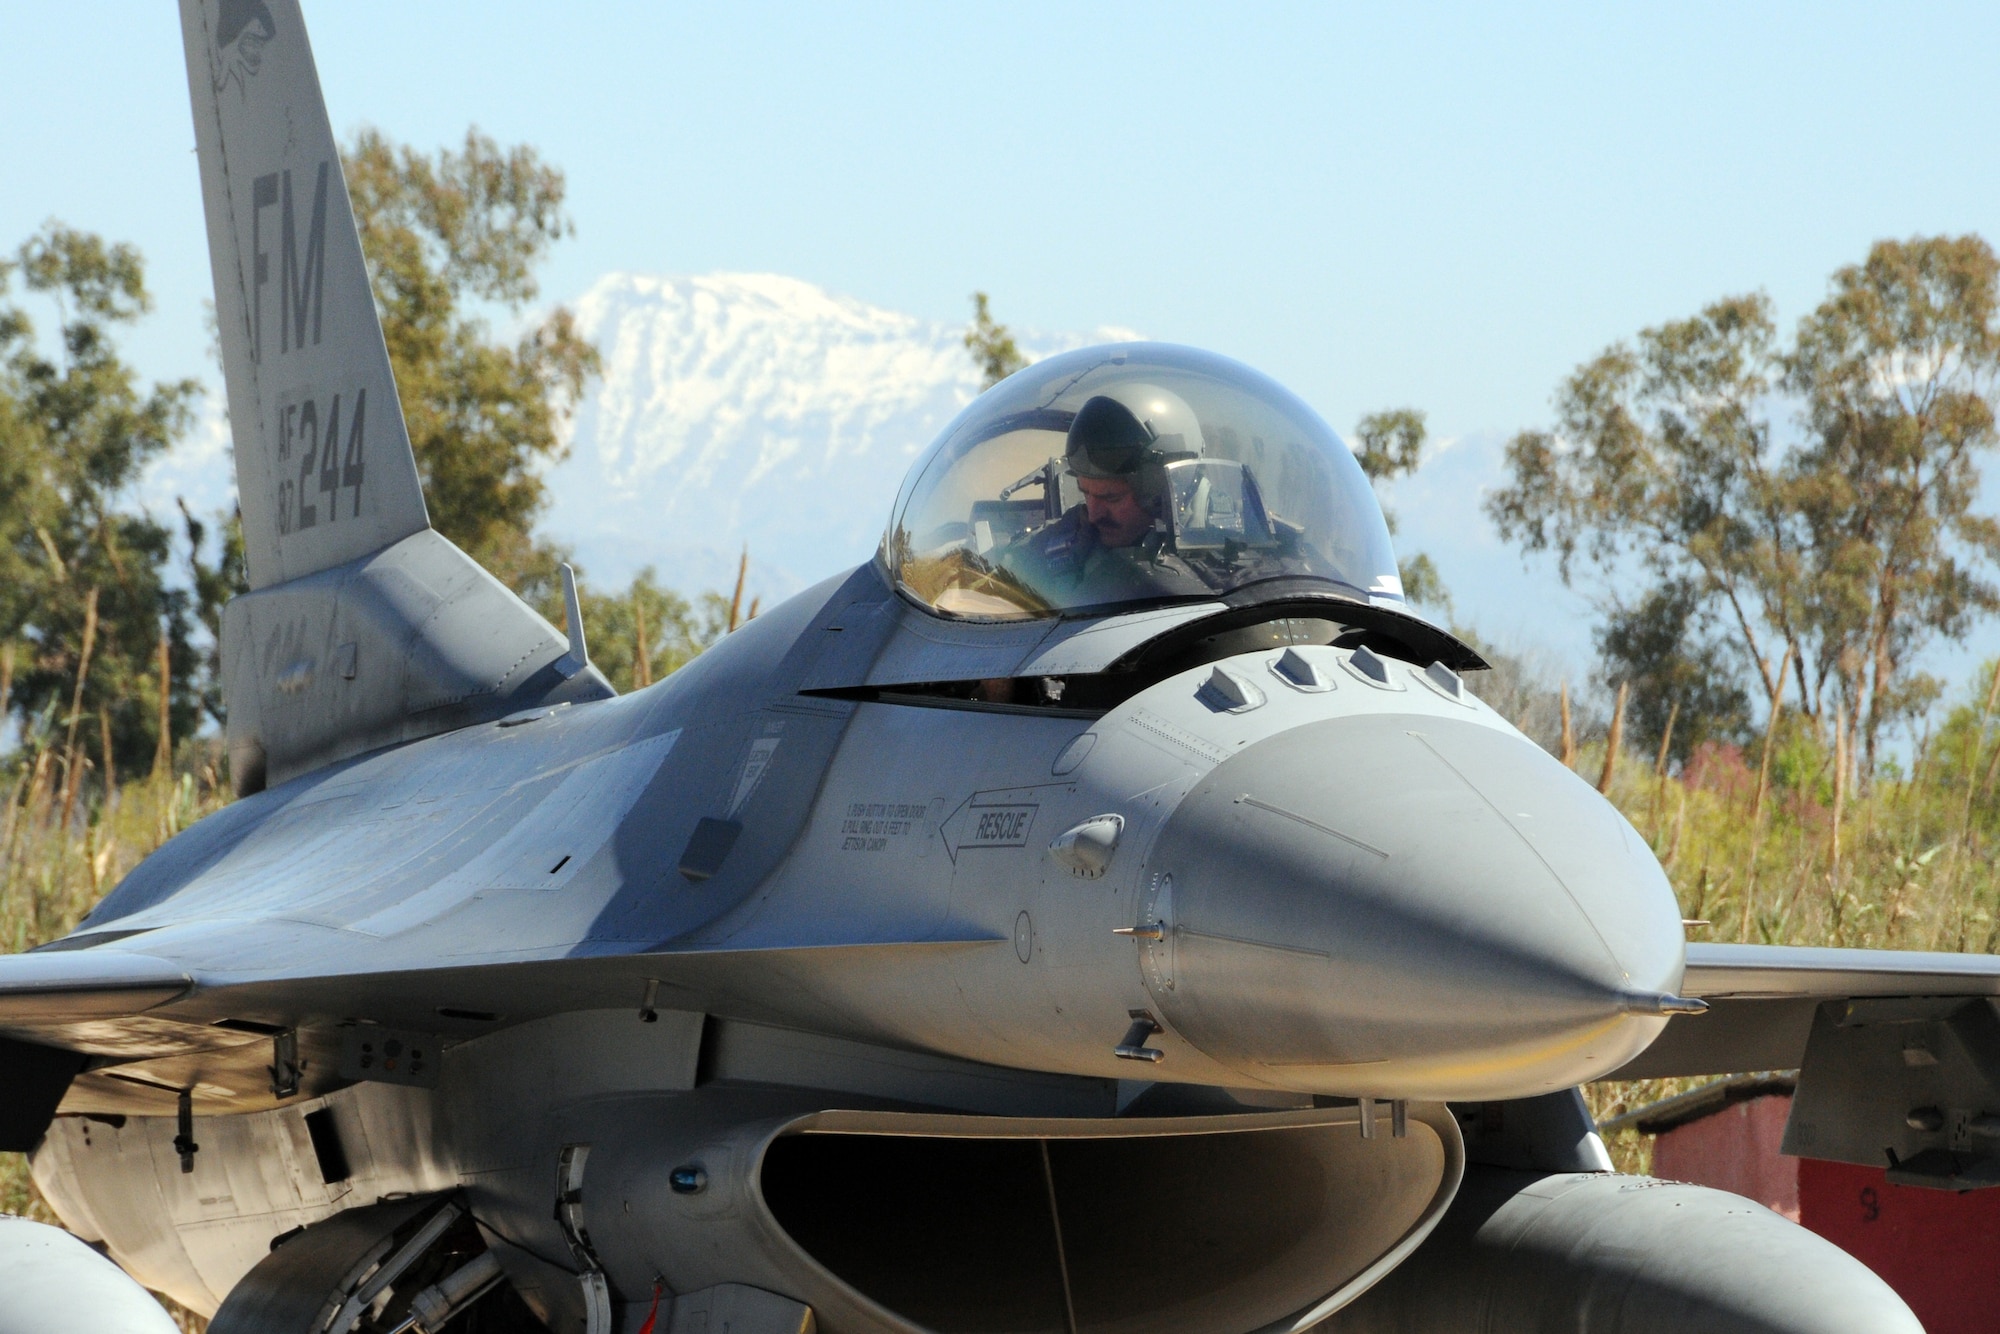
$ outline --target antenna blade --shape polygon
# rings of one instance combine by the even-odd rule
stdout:
[[[565,677],[573,676],[588,666],[589,660],[581,607],[573,568],[566,562],[559,565],[565,602],[566,632],[569,647],[567,652],[557,665]]]

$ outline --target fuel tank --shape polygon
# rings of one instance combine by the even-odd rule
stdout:
[[[176,1334],[178,1327],[156,1300],[108,1259],[66,1231],[22,1218],[0,1215],[0,1307],[0,1334],[72,1334],[78,1330],[115,1331],[119,1334]]]
[[[1921,1334],[1921,1324],[1885,1282],[1833,1244],[1744,1197],[1698,1186],[1608,1173],[1537,1174],[1475,1165],[1445,1220],[1405,1266],[1321,1327],[1330,1334],[1447,1334],[1491,1330],[1524,1334]]]

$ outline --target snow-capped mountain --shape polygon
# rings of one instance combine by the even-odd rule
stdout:
[[[572,549],[594,587],[619,588],[644,565],[655,566],[664,585],[682,590],[729,589],[744,544],[751,554],[749,589],[769,603],[871,556],[907,466],[980,387],[959,325],[922,320],[782,276],[731,274],[685,277],[610,274],[598,280],[573,306],[584,332],[603,352],[603,371],[571,424],[571,454],[551,471],[543,531]],[[1459,615],[1484,622],[1493,608],[1528,609],[1538,635],[1580,662],[1589,660],[1587,608],[1511,557],[1478,508],[1485,489],[1501,481],[1503,436],[1481,434],[1441,445],[1425,471],[1389,488],[1401,522],[1398,549],[1431,553],[1458,599]],[[150,468],[134,499],[171,524],[177,495],[201,515],[228,508],[234,492],[221,390],[215,387],[191,436]],[[1016,331],[1023,352],[1036,358],[1079,345],[1136,338],[1130,330],[1106,328],[1068,335]]]
[[[965,326],[928,321],[837,295],[805,281],[776,275],[726,274],[692,277],[610,274],[597,281],[574,306],[582,332],[600,348],[604,369],[573,421],[571,455],[551,472],[546,532],[572,546],[593,583],[616,586],[647,563],[657,566],[663,582],[686,589],[726,586],[747,542],[754,587],[769,599],[867,558],[879,540],[896,487],[911,461],[979,389],[979,376],[962,342]],[[1087,343],[1133,338],[1127,329],[1071,335],[1018,334],[1024,353],[1035,358]]]

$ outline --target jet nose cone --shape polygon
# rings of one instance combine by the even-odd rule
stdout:
[[[1597,1077],[1640,1051],[1662,1026],[1656,1003],[1680,985],[1685,947],[1675,896],[1648,848],[1594,789],[1517,733],[1468,720],[1376,715],[1314,722],[1252,745],[1211,772],[1174,813],[1149,859],[1151,911],[1169,930],[1145,948],[1148,980],[1168,1020],[1190,1043],[1264,1081],[1335,1092],[1459,1098],[1520,1096]]]

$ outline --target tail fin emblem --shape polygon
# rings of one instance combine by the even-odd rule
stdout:
[[[219,94],[233,83],[239,96],[247,96],[247,85],[258,73],[261,66],[264,46],[276,36],[276,25],[264,0],[222,0],[215,44],[219,55],[215,91]]]

